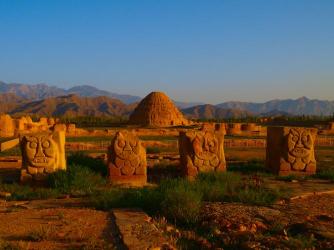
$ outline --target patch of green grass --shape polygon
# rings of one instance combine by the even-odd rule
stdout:
[[[25,186],[17,184],[0,184],[0,190],[3,191],[11,193],[11,196],[6,199],[9,200],[35,200],[51,198],[55,198],[59,196],[59,191],[54,189],[44,188],[36,188],[28,186]]]
[[[91,194],[96,190],[106,185],[106,179],[99,174],[94,172],[89,168],[81,165],[75,165],[71,164],[73,165],[69,165],[66,171],[60,171],[50,174],[48,178],[48,182],[49,186],[55,190],[58,190],[58,192],[63,193],[83,196]]]
[[[334,181],[334,168],[332,169],[326,169],[321,171],[315,175],[318,178],[332,181],[333,183]]]
[[[209,202],[218,201],[216,202],[229,201],[240,202],[249,204],[266,205],[271,204],[280,198],[281,192],[266,187],[261,181],[253,178],[244,180],[240,174],[227,172],[221,173],[212,173],[201,173],[193,182],[183,178],[176,178],[164,180],[156,187],[148,187],[139,189],[119,188],[112,188],[106,191],[97,193],[91,196],[91,201],[96,208],[108,210],[111,208],[122,207],[139,207],[152,214],[157,214],[168,218],[174,222],[184,225],[193,225],[199,217],[200,209],[204,202]]]
[[[202,193],[193,188],[189,182],[185,180],[176,180],[175,182],[171,181],[170,185],[160,186],[160,189],[163,193],[163,198],[160,205],[161,213],[168,218],[176,223],[184,224],[188,225],[195,224],[199,218],[201,205],[202,205]]]
[[[75,152],[73,153],[68,155],[67,159],[68,165],[79,165],[83,167],[85,167],[93,171],[94,172],[101,174],[103,176],[107,176],[108,174],[108,169],[103,160],[90,157],[84,152]]]
[[[152,141],[150,140],[155,141],[174,141],[178,139],[177,136],[161,136],[157,135],[157,136],[146,135],[144,136],[139,136],[139,139],[141,140],[148,141],[146,140]]]
[[[249,161],[245,164],[238,164],[230,166],[228,166],[228,171],[239,172],[245,174],[255,174],[270,175],[270,174],[265,167],[265,165],[263,161],[256,160],[253,160]]]

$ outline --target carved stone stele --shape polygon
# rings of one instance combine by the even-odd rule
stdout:
[[[118,131],[112,141],[109,152],[108,160],[109,172],[109,177],[112,184],[120,185],[139,186],[145,185],[147,182],[147,173],[146,150],[142,145],[139,139],[133,131]]]
[[[317,134],[317,128],[289,127],[268,127],[267,132],[266,166],[271,171],[279,175],[302,174],[314,174],[316,171],[316,161],[314,151],[314,145]]]
[[[225,129],[218,129],[220,130],[211,129],[207,126],[203,126],[202,130],[194,130],[187,132],[180,132],[179,139],[179,148],[181,165],[185,175],[192,180],[199,172],[220,171],[226,171],[226,164],[224,150],[224,139]]]
[[[22,159],[21,182],[25,183],[33,181],[41,181],[45,180],[48,174],[60,170],[66,170],[65,147],[65,133],[59,131],[57,132],[45,132],[33,133],[20,136],[20,143],[22,154]]]

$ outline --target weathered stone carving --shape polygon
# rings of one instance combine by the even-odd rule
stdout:
[[[189,123],[187,119],[184,118],[182,114],[177,108],[167,95],[161,92],[152,92],[141,101],[136,108],[129,118],[129,123],[147,126],[162,127],[169,126],[186,125]]]
[[[190,178],[194,178],[199,172],[220,171],[226,171],[226,164],[224,152],[224,138],[225,130],[222,129],[218,130],[211,129],[207,126],[203,126],[202,130],[193,131],[185,132],[180,132],[179,141],[179,149],[181,160],[181,164],[183,168],[185,175]]]
[[[314,145],[317,133],[317,129],[313,128],[291,127],[269,127],[267,134],[267,147],[266,164],[268,169],[280,175],[299,174],[314,174],[316,171],[316,161],[314,153]]]
[[[110,181],[114,184],[124,184],[134,186],[141,186],[147,183],[147,173],[146,150],[142,145],[139,139],[134,132],[126,131],[121,131],[117,132],[112,142],[110,147],[109,158],[109,173]]]
[[[48,174],[54,172],[58,170],[66,170],[65,149],[65,132],[41,132],[39,133],[28,134],[20,136],[20,143],[22,154],[22,159],[21,182],[40,181],[44,180]]]

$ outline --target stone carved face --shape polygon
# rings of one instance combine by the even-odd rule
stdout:
[[[139,143],[138,139],[133,136],[131,136],[131,133],[129,133],[125,136],[124,134],[120,132],[116,134],[116,139],[114,145],[116,155],[120,158],[123,159],[131,158],[139,153]]]
[[[201,169],[213,168],[218,166],[219,162],[218,153],[218,141],[215,137],[213,133],[205,132],[207,133],[201,134],[203,135],[197,134],[196,136],[193,140],[192,143],[194,151],[194,155],[193,160],[195,166]]]
[[[52,135],[46,134],[36,135],[32,136],[28,135],[24,137],[24,147],[25,155],[30,166],[38,168],[49,168],[53,166],[58,164],[58,152],[56,144],[53,139]]]
[[[115,139],[114,143],[115,161],[116,166],[120,168],[123,175],[131,175],[135,174],[136,169],[140,164],[140,148],[141,146],[139,140],[136,136],[131,133],[126,133],[118,132]]]
[[[291,128],[287,136],[288,157],[288,161],[291,165],[294,170],[303,170],[310,161],[312,156],[313,148],[314,143],[312,135],[309,130],[295,128]]]

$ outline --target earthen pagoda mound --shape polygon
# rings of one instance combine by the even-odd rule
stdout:
[[[131,115],[129,121],[132,124],[157,127],[175,126],[180,125],[186,125],[190,122],[183,117],[183,115],[177,108],[167,95],[161,92],[152,92],[143,99],[138,105],[134,111]]]

